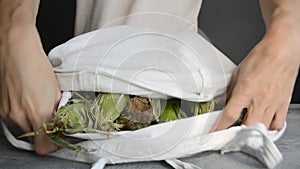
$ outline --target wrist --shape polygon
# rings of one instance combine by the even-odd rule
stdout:
[[[268,55],[274,58],[290,64],[299,67],[300,63],[300,24],[296,23],[289,18],[282,17],[275,20],[271,23],[267,31],[265,36],[262,40],[261,43],[263,47],[263,48],[267,49],[266,55]]]
[[[32,61],[38,59],[35,57],[46,56],[41,43],[38,32],[34,26],[25,26],[23,27],[13,28],[9,30],[7,34],[0,44],[0,55],[1,59],[8,59],[13,57],[16,59],[23,60],[30,60]]]
[[[17,44],[23,41],[28,41],[26,40],[35,41],[40,41],[38,33],[35,26],[31,25],[21,25],[23,26],[15,27],[11,27],[11,28],[4,31],[0,31],[0,34],[4,36],[0,36],[0,45],[2,46],[3,44],[10,45]]]
[[[20,34],[19,32],[31,30],[34,30],[35,28],[36,17],[38,5],[39,5],[39,1],[33,0],[1,0],[0,3],[0,35],[1,33],[0,39],[0,43],[7,43],[7,40],[11,39],[16,34]]]
[[[274,2],[274,8],[272,12],[271,23],[275,22],[279,22],[283,24],[289,25],[295,27],[300,27],[300,15],[299,11],[300,7],[300,1],[298,0],[278,0]]]

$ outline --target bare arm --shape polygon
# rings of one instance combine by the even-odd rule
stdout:
[[[290,24],[298,24],[299,27],[300,12],[299,14],[300,2],[297,0],[260,0],[260,4],[264,20],[266,24],[267,28],[269,28],[273,21],[277,21],[284,20],[289,21]]]
[[[11,34],[19,29],[20,31],[25,27],[35,27],[36,16],[38,11],[39,1],[40,0],[0,0],[0,30],[2,34],[1,39],[4,40],[14,34]]]
[[[50,64],[43,50],[38,33],[35,26],[35,20],[38,9],[39,1],[37,0],[0,0],[0,78],[1,82],[0,89],[0,113],[3,120],[8,123],[14,123],[25,131],[30,131],[35,130],[51,118],[54,109],[60,97],[60,90]],[[36,137],[35,141],[36,153],[45,154],[54,149],[55,147],[49,143],[49,139],[44,135]]]
[[[263,15],[267,29],[265,36],[252,50],[235,71],[230,87],[227,94],[227,104],[224,109],[222,117],[216,127],[217,131],[229,127],[233,122],[237,120],[241,113],[243,108],[247,108],[247,114],[243,124],[249,125],[257,122],[261,122],[265,124],[267,128],[274,129],[280,129],[283,127],[293,90],[299,67],[300,61],[300,0],[261,0],[260,2]]]

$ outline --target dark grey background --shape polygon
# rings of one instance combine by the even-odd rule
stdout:
[[[265,30],[258,2],[258,0],[250,0],[246,1],[236,0],[204,0],[199,18],[199,26],[209,38],[216,47],[217,47],[222,51],[238,65],[247,54],[263,36]],[[60,0],[42,0],[38,16],[37,25],[41,36],[45,51],[48,52],[55,46],[64,42],[73,36],[75,12],[75,0],[62,1]],[[298,78],[293,96],[293,103],[300,103],[300,79]]]

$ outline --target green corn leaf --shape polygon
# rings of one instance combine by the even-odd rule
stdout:
[[[87,106],[86,104],[82,102],[78,102],[78,103],[71,104],[64,107],[58,110],[59,111],[54,114],[54,121],[62,124],[64,128],[86,128],[87,124]]]
[[[168,100],[165,108],[161,114],[159,118],[159,121],[162,122],[170,121],[175,120],[178,118],[177,113],[179,112],[178,107],[180,110],[180,106],[179,108],[177,101],[176,103],[176,100]]]
[[[91,109],[91,111],[94,116],[93,128],[96,129],[100,129],[105,131],[118,130],[119,126],[112,123],[120,116],[121,113],[124,109],[128,102],[129,98],[127,95],[122,94],[118,94],[102,93],[101,96],[96,98],[95,105],[93,102]]]
[[[61,147],[67,149],[74,151],[81,152],[85,152],[94,151],[92,150],[87,150],[87,149],[82,147],[68,142],[64,140],[56,135],[52,135],[50,138],[52,142]]]
[[[128,101],[129,97],[123,94],[109,94],[105,93],[104,95],[103,93],[99,103],[99,111],[104,119],[106,121],[111,122],[115,120],[120,116],[120,112],[122,112],[126,105]]]

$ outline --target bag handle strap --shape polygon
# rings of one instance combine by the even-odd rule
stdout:
[[[239,131],[234,139],[226,144],[221,150],[221,154],[232,152],[240,151],[252,156],[256,158],[264,164],[270,169],[274,168],[282,161],[283,157],[281,153],[270,137],[267,134],[267,130],[264,124],[260,123],[256,123],[248,127],[245,127]],[[286,122],[284,128],[277,134],[281,135],[282,133],[281,132],[285,130],[286,126]]]
[[[195,165],[191,163],[184,162],[177,159],[168,159],[170,160],[165,160],[166,164],[167,163],[175,169],[201,169],[200,167]]]
[[[283,157],[281,153],[276,146],[273,141],[277,140],[281,136],[285,130],[287,125],[286,122],[283,129],[274,133],[273,132],[273,137],[269,137],[267,131],[266,126],[261,123],[256,123],[248,127],[244,126],[243,125],[241,130],[238,131],[235,137],[224,146],[221,150],[221,154],[240,151],[245,153],[256,158],[260,161],[267,167],[270,169],[274,168],[282,161]],[[168,160],[164,160],[175,169],[201,169],[201,168],[193,164],[181,161],[177,159],[172,159]]]
[[[33,151],[35,150],[34,145],[28,142],[22,140],[16,139],[13,135],[9,130],[2,120],[0,122],[2,126],[4,134],[9,142],[15,147],[21,149],[26,150]]]

